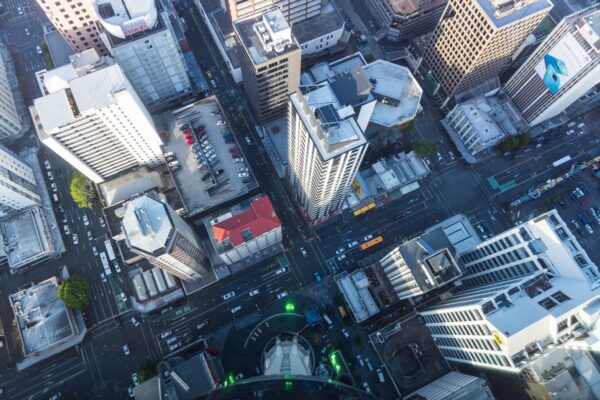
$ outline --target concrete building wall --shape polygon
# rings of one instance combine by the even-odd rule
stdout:
[[[234,263],[261,251],[282,241],[282,234],[281,227],[277,228],[251,240],[247,241],[232,249],[220,254],[221,259],[227,264],[230,265]]]
[[[0,54],[0,140],[7,138],[13,137],[21,133],[21,122],[16,109],[15,101],[8,78],[6,65]]]
[[[92,0],[83,0],[79,1],[71,0],[36,0],[37,3],[44,12],[48,18],[75,52],[80,52],[87,49],[95,48],[100,55],[107,55],[108,53],[104,45],[100,39],[98,30],[95,24],[96,20],[96,15],[91,4]]]
[[[41,205],[41,199],[38,193],[38,188],[32,168],[19,159],[17,156],[5,148],[0,145],[0,217],[12,211],[19,210],[35,205]]]

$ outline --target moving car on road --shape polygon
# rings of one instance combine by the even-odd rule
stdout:
[[[235,292],[233,291],[231,291],[222,296],[223,298],[223,300],[227,300],[235,296]]]

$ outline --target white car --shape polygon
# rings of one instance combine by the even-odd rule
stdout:
[[[581,122],[583,123],[580,123],[576,126],[579,128],[584,128],[586,126],[585,123]]]
[[[87,231],[87,237],[89,241],[93,240],[93,236],[91,232],[92,231]]]
[[[102,282],[105,283],[107,282],[107,279],[104,273],[101,273],[100,276]]]
[[[452,151],[448,151],[448,154],[451,160],[453,161],[455,160],[455,156],[453,152]]]
[[[246,135],[245,140],[248,145],[252,145],[252,143],[251,139],[247,136]]]
[[[89,220],[87,216],[87,215],[84,214],[82,218],[84,225],[84,226],[88,226],[89,224]]]
[[[160,337],[161,339],[165,339],[166,338],[172,334],[172,331],[171,330],[161,333]]]
[[[101,216],[99,219],[99,222],[102,228],[105,228],[106,226],[104,219]]]
[[[300,251],[303,256],[305,257],[309,256],[308,255],[304,247],[300,247]]]
[[[77,234],[73,234],[72,237],[73,244],[76,245],[78,244],[78,236]]]
[[[132,387],[128,387],[128,394],[130,398],[133,398],[134,396],[134,392]]]
[[[93,245],[92,250],[94,256],[98,256],[98,251],[96,247],[94,246]]]
[[[115,269],[116,273],[121,273],[121,269],[119,264],[118,261],[115,260],[113,263],[113,265]]]
[[[135,373],[132,373],[131,378],[132,376],[132,381],[135,387],[136,386],[139,384],[138,377],[137,373],[133,372]]]
[[[244,162],[244,158],[242,157],[237,157],[233,159],[234,164],[235,163],[239,163]]]
[[[282,299],[286,297],[287,297],[288,293],[287,291],[284,291],[278,294],[277,295],[277,299]]]
[[[367,382],[364,382],[363,385],[364,390],[368,393],[371,394],[372,392]]]
[[[50,171],[48,171],[47,174],[49,181],[53,181],[54,180],[53,173]]]
[[[221,120],[217,121],[216,125],[218,126],[222,126],[226,125],[226,122],[224,120]]]
[[[57,192],[57,187],[56,183],[52,182],[54,183],[50,183],[52,184],[50,185],[53,192]]]
[[[336,250],[336,255],[342,254],[345,250],[345,248],[343,247]]]
[[[132,317],[131,320],[132,324],[136,327],[140,325],[139,321],[134,317]]]
[[[70,230],[68,226],[69,225],[64,225],[63,228],[65,234],[68,235],[70,234]]]
[[[240,178],[244,178],[249,177],[249,173],[247,172],[240,172],[239,174],[238,172],[238,177]]]
[[[282,267],[275,271],[275,275],[279,275],[284,273],[286,272],[286,268],[284,267]]]
[[[443,158],[440,152],[437,152],[437,158],[438,162],[444,161],[443,160]]]
[[[235,296],[235,292],[234,291],[230,291],[232,292],[229,292],[222,296],[223,298],[223,300],[227,300]]]
[[[385,339],[382,333],[377,331],[376,336],[380,343],[384,343]]]
[[[40,46],[36,46],[36,51],[39,55],[43,54],[42,50]]]
[[[349,334],[347,330],[344,328],[342,328],[341,332],[342,332],[346,339],[350,338],[349,337]]]
[[[373,234],[370,234],[366,236],[363,238],[363,242],[364,240],[365,242],[370,240],[373,239],[374,235],[373,237]]]
[[[181,343],[177,342],[178,343],[175,343],[169,346],[169,351],[171,351],[171,352],[179,348],[180,346],[181,348]]]
[[[231,313],[234,314],[238,312],[242,309],[242,306],[237,306],[231,309]]]
[[[256,289],[254,290],[250,292],[249,291],[249,296],[252,297],[257,295],[261,292],[260,291],[259,289]]]
[[[49,170],[51,169],[51,165],[49,161],[47,160],[45,160],[44,164],[46,169]]]
[[[124,302],[128,301],[127,300],[127,295],[126,297],[125,293],[121,292],[120,295],[121,300]]]
[[[21,6],[20,5],[17,9],[18,15],[22,15],[24,14],[23,10]]]
[[[246,167],[240,167],[239,166],[238,171],[244,173],[242,172],[247,172],[250,170]]]
[[[29,29],[27,28],[24,29],[26,35],[29,36],[31,35],[31,33]]]
[[[129,355],[130,353],[130,351],[127,343],[126,342],[123,346],[123,350],[125,355]]]
[[[346,255],[344,254],[342,254],[338,256],[337,259],[339,261],[341,261],[345,259],[346,257]]]

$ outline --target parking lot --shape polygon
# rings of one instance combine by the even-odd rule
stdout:
[[[223,112],[216,98],[211,97],[174,111],[168,124],[170,133],[164,149],[167,164],[173,175],[183,199],[189,215],[197,213],[234,198],[245,193],[256,184],[241,149],[223,116]]]

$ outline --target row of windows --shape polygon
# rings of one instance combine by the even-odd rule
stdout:
[[[475,321],[479,321],[483,319],[479,311],[477,310],[464,310],[460,311],[456,311],[433,314],[422,315],[427,323],[439,323],[454,322]]]
[[[510,367],[511,365],[508,359],[504,356],[500,356],[493,354],[472,352],[468,352],[460,350],[449,349],[439,348],[440,351],[444,357],[466,360],[467,361],[476,362],[484,364],[501,366]]]
[[[469,253],[465,254],[462,258],[465,263],[476,261],[478,259],[488,256],[517,245],[522,242],[516,234],[511,234],[511,235],[494,241],[485,246],[479,248]]]
[[[489,336],[491,333],[487,325],[439,325],[441,326],[433,325],[428,325],[428,327],[434,335],[469,336]]]
[[[482,339],[472,338],[465,339],[465,338],[441,337],[435,337],[434,339],[437,345],[442,346],[464,348],[483,350],[495,351],[499,351],[501,350],[498,344],[493,340]]]
[[[513,266],[501,269],[477,276],[471,277],[466,277],[465,282],[466,286],[470,287],[475,285],[479,285],[492,282],[497,282],[512,278],[519,276],[523,276],[535,272],[538,268],[535,263],[531,261],[527,261]]]

